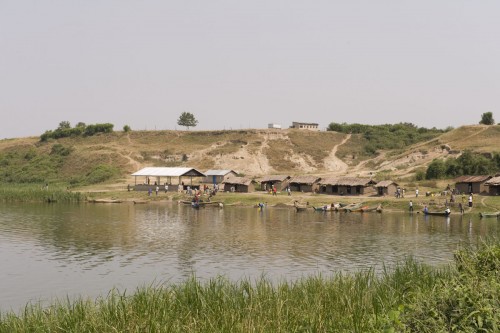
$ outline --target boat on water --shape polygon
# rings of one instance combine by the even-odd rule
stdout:
[[[307,203],[306,205],[300,204],[296,201],[294,203],[294,206],[297,212],[302,211],[306,211],[308,207]]]
[[[479,214],[481,218],[500,218],[500,212],[480,212]]]
[[[342,210],[346,212],[351,212],[360,211],[360,210],[362,207],[362,203],[355,203],[339,208],[339,210]]]
[[[364,207],[361,208],[361,212],[382,212],[382,207],[380,204],[376,206]]]
[[[149,202],[145,200],[144,200],[134,200],[133,203],[136,204],[145,204]]]
[[[423,211],[424,215],[442,216],[445,216],[446,217],[450,215],[450,212],[445,212],[447,211],[441,212],[439,212]]]
[[[182,200],[178,202],[180,203],[193,206],[193,207],[196,206],[192,204],[196,204],[197,207],[204,207],[208,206],[219,207],[223,207],[223,203],[218,201],[198,201],[198,202],[187,200]]]
[[[121,203],[124,201],[117,199],[92,199],[94,200],[89,200],[89,202],[94,203]]]

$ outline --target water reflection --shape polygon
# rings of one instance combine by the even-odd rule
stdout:
[[[179,282],[194,273],[202,279],[222,274],[234,279],[245,277],[255,278],[263,274],[274,280],[295,279],[308,274],[327,273],[338,270],[350,271],[371,267],[381,268],[382,263],[391,264],[409,255],[431,264],[447,263],[460,241],[474,241],[478,236],[499,235],[498,222],[459,216],[446,218],[412,214],[370,214],[319,212],[296,212],[292,209],[267,208],[261,211],[253,208],[208,208],[197,210],[173,203],[141,205],[0,205],[0,254],[2,266],[0,272],[0,308],[20,307],[30,300],[45,299],[55,296],[82,294],[94,297],[114,287],[131,289],[155,281]]]

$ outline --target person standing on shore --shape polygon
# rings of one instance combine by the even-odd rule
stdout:
[[[418,198],[419,193],[419,189],[417,188],[416,187],[415,193],[415,197]]]
[[[468,199],[468,201],[469,207],[472,208],[473,204],[473,197],[471,192]]]
[[[411,199],[409,202],[409,212],[412,213],[413,213],[413,204]]]

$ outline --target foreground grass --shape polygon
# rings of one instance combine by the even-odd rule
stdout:
[[[328,277],[318,276],[304,278],[295,282],[282,282],[274,284],[264,278],[254,282],[248,281],[232,282],[224,278],[216,278],[203,283],[193,277],[182,284],[141,288],[131,295],[113,291],[106,297],[93,301],[84,299],[60,302],[46,308],[35,305],[28,305],[21,314],[8,313],[0,315],[0,332],[456,332],[497,332],[500,324],[500,241],[491,241],[472,248],[464,248],[456,253],[455,265],[440,270],[409,260],[378,275],[371,270],[347,275],[338,273]]]
[[[73,192],[67,191],[65,185],[51,185],[47,188],[41,184],[0,184],[0,202],[80,202],[86,200],[85,196],[78,192]]]

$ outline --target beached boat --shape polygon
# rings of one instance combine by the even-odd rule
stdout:
[[[382,206],[380,205],[375,206],[365,207],[361,208],[361,212],[382,212]]]
[[[313,209],[316,211],[335,211],[337,207],[329,205],[323,205],[325,206],[321,206],[317,207],[313,206]]]
[[[214,201],[198,201],[196,203],[198,207],[205,207],[209,206],[218,207],[223,207],[223,206],[222,202]],[[186,200],[182,200],[178,202],[180,203],[193,206],[194,201]]]
[[[302,211],[308,210],[306,209],[308,208],[307,204],[305,205],[299,204],[296,200],[294,203],[294,206],[297,212]]]
[[[362,207],[362,203],[354,203],[343,207],[339,208],[339,210],[342,210],[346,212],[350,212],[359,211]]]
[[[450,213],[448,212],[439,212],[423,211],[424,215],[442,216],[446,216],[445,217],[450,215]]]
[[[94,200],[89,200],[89,202],[94,203],[120,203],[124,202],[122,200],[114,199],[92,199]]]
[[[500,212],[480,212],[479,214],[481,218],[500,218]]]

